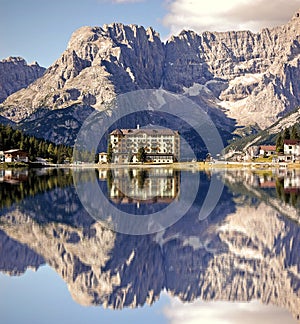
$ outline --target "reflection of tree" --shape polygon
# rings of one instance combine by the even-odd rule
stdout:
[[[286,191],[284,188],[284,179],[277,179],[276,182],[276,191],[278,198],[287,204],[289,204],[293,206],[294,207],[298,207],[298,203],[300,206],[300,196],[299,192],[295,191]]]
[[[132,180],[134,178],[133,171],[132,169],[129,169],[128,172],[129,179]]]
[[[107,170],[107,183],[108,189],[110,192],[113,182],[114,182],[113,173],[112,175],[112,170],[108,169],[110,170]]]
[[[0,184],[0,206],[1,208],[10,206],[14,203],[20,202],[28,196],[35,196],[36,194],[51,190],[57,187],[66,187],[72,185],[73,181],[72,173],[68,171],[66,172],[61,169],[54,169],[42,175],[38,175],[34,172],[30,172],[26,181],[21,182],[12,184],[4,182]]]
[[[137,178],[138,184],[139,189],[143,189],[145,184],[145,180],[149,177],[149,175],[147,170],[139,170],[137,174]]]

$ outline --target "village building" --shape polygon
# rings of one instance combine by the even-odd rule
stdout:
[[[99,155],[99,162],[100,164],[107,163],[107,153],[105,152],[100,152]]]
[[[259,148],[259,155],[265,157],[269,157],[277,154],[276,147],[277,146],[271,145],[261,145]]]
[[[275,145],[270,145],[252,146],[248,147],[245,153],[245,160],[250,160],[255,159],[259,157],[263,157],[265,158],[272,157],[272,163],[283,163],[296,162],[300,161],[300,140],[284,140],[284,153],[277,152]]]
[[[4,150],[5,162],[29,162],[28,153],[22,150],[18,149],[13,149],[5,151]]]
[[[109,142],[112,146],[112,163],[128,163],[132,162],[134,163],[138,162],[138,150],[143,146],[145,153],[146,162],[159,163],[171,163],[179,161],[180,157],[180,137],[179,132],[168,129],[140,129],[139,126],[135,129],[116,129],[109,134]]]
[[[285,156],[289,156],[291,161],[293,161],[300,160],[300,140],[286,140],[288,139],[284,140],[284,154]]]

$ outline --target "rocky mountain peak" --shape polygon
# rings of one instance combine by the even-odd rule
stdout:
[[[101,27],[81,27],[73,33],[66,49],[58,59],[47,71],[44,76],[26,89],[13,94],[2,104],[2,115],[16,121],[20,121],[42,107],[50,109],[65,108],[76,104],[87,105],[97,109],[102,109],[102,103],[113,98],[118,94],[139,89],[156,89],[161,87],[170,91],[187,95],[199,103],[208,111],[214,110],[223,115],[224,123],[235,119],[238,126],[253,126],[265,129],[286,113],[292,110],[300,104],[300,86],[298,81],[300,76],[300,19],[298,10],[287,24],[273,28],[266,28],[257,33],[248,31],[206,32],[199,34],[193,31],[182,31],[178,36],[173,36],[164,44],[157,33],[150,26],[147,30],[142,26],[117,23],[108,24]]]
[[[100,110],[103,102],[111,99],[117,94],[141,88],[156,88],[160,86],[163,70],[164,49],[157,33],[151,28],[146,29],[140,26],[114,23],[101,27],[82,27],[73,33],[66,49],[59,59],[49,68],[43,78],[23,92],[16,93],[8,99],[10,108],[4,112],[6,116],[16,121],[20,121],[41,107],[54,108],[62,108],[77,104],[89,105]],[[30,103],[27,97],[30,92]]]
[[[21,57],[13,57],[11,56],[0,61],[0,103],[4,101],[9,95],[21,89],[26,87],[33,82],[38,78],[42,76],[46,69],[42,67],[36,62],[29,64]]]

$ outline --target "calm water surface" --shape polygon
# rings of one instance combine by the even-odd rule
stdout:
[[[74,170],[64,169],[21,171],[0,170],[0,302],[1,323],[208,323],[299,323],[300,305],[300,171],[259,171],[235,170],[203,172],[183,171],[162,168],[94,170]],[[146,222],[148,215],[160,215],[163,219],[153,218],[148,225],[150,235],[134,235],[115,232],[111,228],[132,231]],[[206,199],[209,193],[215,193],[215,199]],[[201,212],[204,206],[208,212],[205,218]],[[212,184],[218,188],[212,191]],[[114,213],[122,216],[114,218]]]

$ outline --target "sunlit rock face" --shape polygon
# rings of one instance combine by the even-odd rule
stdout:
[[[300,52],[299,37],[300,19],[296,13],[293,18],[285,25],[271,29],[264,29],[256,34],[246,31],[215,33],[207,32],[199,35],[191,31],[184,31],[178,36],[170,38],[166,44],[166,59],[164,76],[164,85],[166,89],[173,91],[184,91],[191,95],[201,94],[214,96],[219,100],[218,105],[226,109],[228,116],[236,119],[239,125],[258,124],[260,128],[265,128],[278,119],[279,115],[299,105],[300,91],[298,79],[300,71]]]
[[[207,111],[216,110],[220,113],[213,118],[222,120],[226,125],[230,118],[235,119],[239,126],[254,126],[263,129],[275,122],[279,117],[297,107],[300,103],[299,75],[300,71],[300,50],[299,39],[300,19],[296,13],[286,25],[264,30],[255,34],[249,31],[204,33],[198,34],[192,31],[183,31],[177,36],[172,36],[163,44],[158,33],[151,28],[146,29],[140,26],[115,23],[101,27],[83,27],[74,32],[65,51],[61,55],[36,82],[8,97],[2,105],[1,114],[15,121],[20,121],[41,109],[60,109],[76,105],[82,107],[88,106],[97,109],[103,109],[103,103],[109,101],[118,94],[139,89],[156,89],[160,88],[189,96]]]
[[[125,25],[115,23],[101,27],[83,27],[74,32],[65,51],[61,56],[46,72],[43,77],[26,90],[16,93],[5,102],[3,106],[10,106],[5,110],[5,114],[15,121],[20,121],[41,107],[45,107],[53,109],[64,108],[75,104],[88,105],[100,110],[103,102],[111,100],[117,94],[141,88],[159,88],[163,71],[164,47],[157,33],[150,28],[146,29],[135,25]]]

